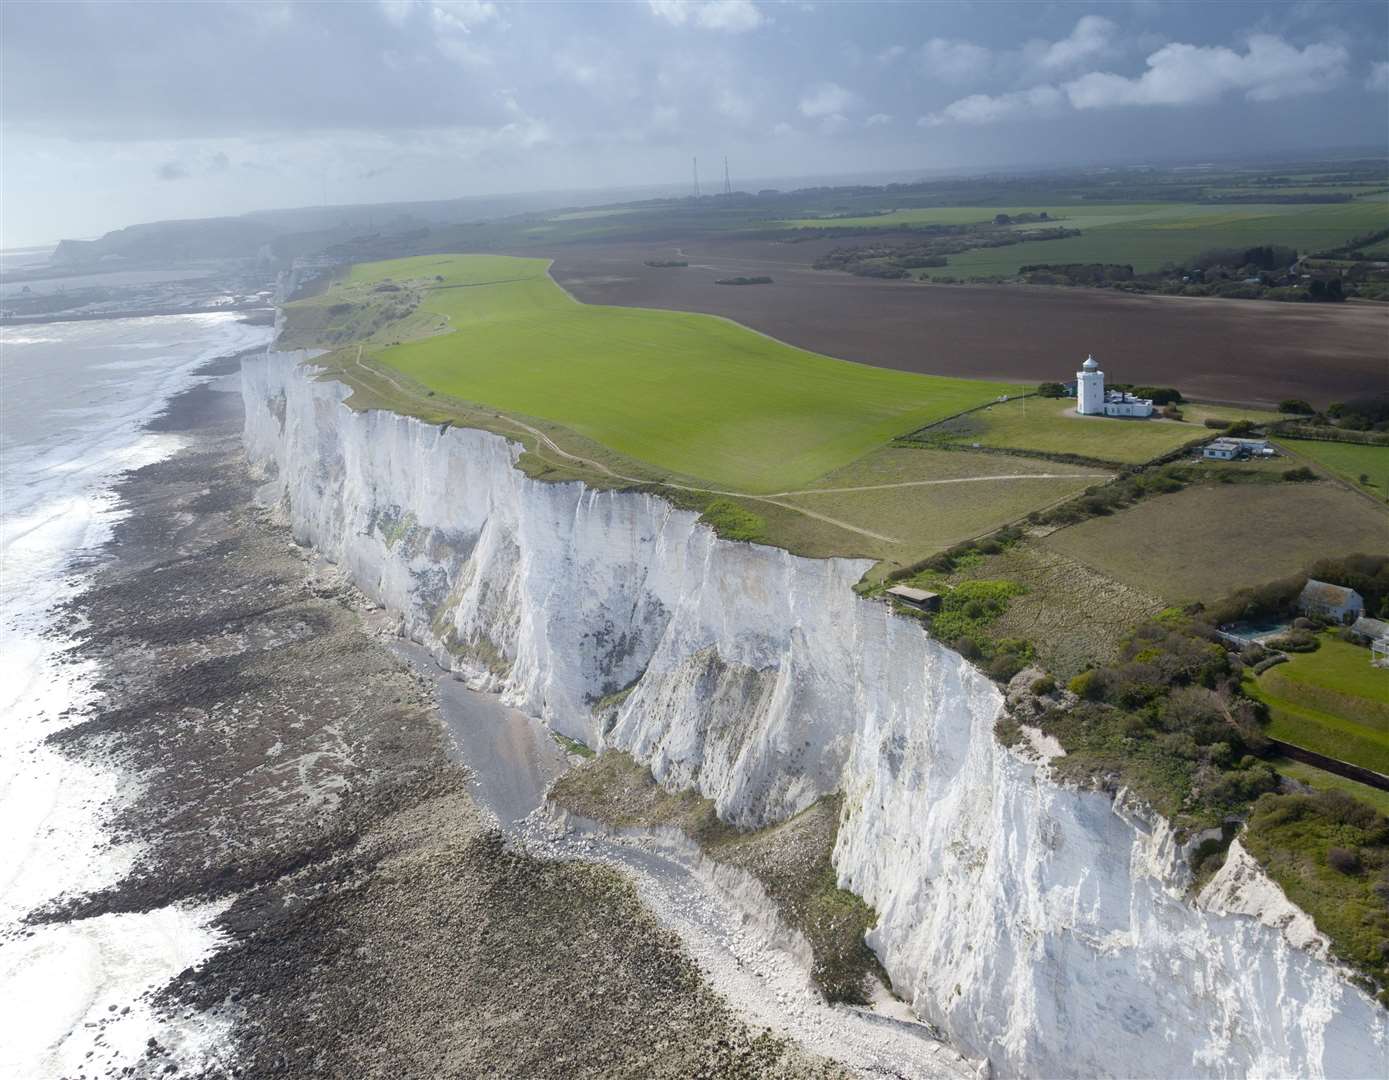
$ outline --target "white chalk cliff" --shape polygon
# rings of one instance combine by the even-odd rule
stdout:
[[[988,1057],[999,1076],[1389,1076],[1389,1015],[1332,964],[1305,919],[1244,854],[1192,904],[1184,853],[1163,821],[1124,800],[1058,785],[1041,765],[1002,747],[992,733],[1003,699],[991,682],[908,620],[850,591],[868,565],[858,560],[806,560],[774,548],[725,541],[657,497],[533,481],[513,466],[522,448],[496,435],[345,407],[343,386],[317,379],[290,354],[272,353],[243,365],[246,453],[269,479],[264,497],[283,511],[297,536],[346,569],[361,588],[404,615],[407,630],[445,662],[573,739],[630,750],[670,787],[697,787],[729,821],[750,826],[786,817],[835,789],[847,795],[835,859],[841,883],[875,907],[881,920],[869,938],[899,993],[968,1052]],[[594,710],[598,699],[628,689],[615,709]]]

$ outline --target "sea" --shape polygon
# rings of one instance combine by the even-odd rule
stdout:
[[[233,312],[0,327],[0,1077],[12,1080],[115,1074],[137,1061],[149,1038],[169,1039],[168,1025],[154,1015],[147,996],[219,944],[209,925],[219,908],[181,907],[52,923],[35,923],[26,918],[65,896],[75,896],[116,884],[141,854],[133,842],[115,842],[107,827],[112,811],[135,792],[136,779],[110,768],[73,762],[44,744],[47,736],[88,716],[100,699],[95,671],[69,654],[74,632],[63,607],[86,587],[116,523],[129,512],[112,489],[124,472],[168,457],[179,449],[182,437],[143,430],[173,396],[208,377],[198,373],[210,360],[267,345],[273,328],[249,325]],[[220,1034],[207,1026],[177,1033],[186,1063],[195,1066],[200,1052],[210,1053]]]

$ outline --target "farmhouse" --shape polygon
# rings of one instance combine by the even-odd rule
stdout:
[[[1083,415],[1149,418],[1153,411],[1152,399],[1139,398],[1123,391],[1105,390],[1103,373],[1092,356],[1088,356],[1077,376],[1077,413]]]
[[[1349,624],[1364,615],[1364,599],[1355,590],[1309,578],[1298,598],[1298,610],[1305,615],[1324,619],[1342,624]]]
[[[1202,448],[1202,456],[1208,459],[1229,460],[1256,457],[1271,457],[1277,455],[1266,439],[1253,439],[1222,437],[1214,440]]]
[[[896,600],[906,605],[925,612],[933,612],[939,610],[940,604],[940,594],[907,586],[896,585],[888,589],[887,594]]]

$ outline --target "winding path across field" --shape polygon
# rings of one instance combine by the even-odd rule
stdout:
[[[782,500],[794,496],[847,493],[952,484],[1019,480],[1086,479],[1107,480],[1112,476],[1107,473],[1047,473],[1013,474],[905,481],[881,484],[805,489],[759,494],[684,484],[664,480],[658,482],[663,486],[678,490],[765,502],[879,541],[896,544],[899,540]],[[648,479],[625,475],[600,462],[565,450],[544,432],[512,416],[494,412],[495,418],[524,430],[536,438],[538,442],[564,460],[585,466],[623,483],[642,484],[653,483]],[[379,368],[369,366],[362,361],[362,347],[359,344],[353,364],[368,378],[380,379],[408,398],[416,393]]]

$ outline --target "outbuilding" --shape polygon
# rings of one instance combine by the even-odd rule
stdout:
[[[1309,578],[1298,599],[1298,610],[1308,617],[1313,617],[1344,625],[1350,624],[1363,616],[1365,607],[1363,597],[1353,589]]]
[[[1362,616],[1352,623],[1349,629],[1349,633],[1356,641],[1367,645],[1379,639],[1389,638],[1389,621]]]
[[[888,595],[894,599],[908,606],[924,612],[937,612],[940,607],[940,594],[907,586],[895,585],[886,590]]]

